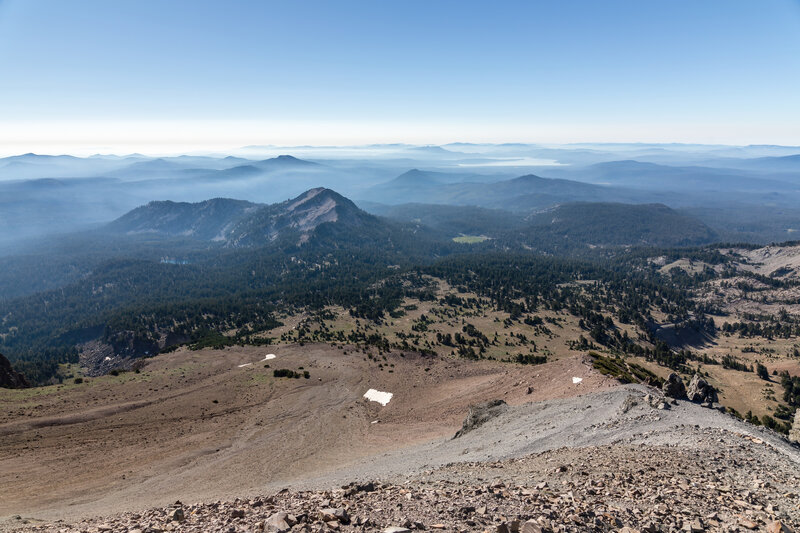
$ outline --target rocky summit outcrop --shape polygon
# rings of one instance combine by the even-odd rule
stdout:
[[[9,361],[0,353],[0,387],[5,388],[25,388],[30,386],[25,377],[13,369]]]
[[[662,391],[665,396],[675,399],[686,399],[687,396],[685,384],[679,375],[675,373],[671,373],[663,384]]]
[[[506,411],[508,407],[505,401],[497,399],[489,401],[479,404],[470,406],[467,416],[464,421],[460,430],[455,434],[453,438],[458,438],[479,427],[491,419],[501,414]]]
[[[690,382],[686,395],[690,401],[703,405],[708,406],[718,402],[717,390],[697,374],[695,374]]]
[[[789,434],[789,440],[793,442],[800,443],[800,409],[798,409],[795,414],[793,426]]]

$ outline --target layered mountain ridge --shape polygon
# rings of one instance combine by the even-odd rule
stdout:
[[[332,190],[320,187],[309,190],[293,199],[271,205],[257,204],[245,201],[221,198],[195,203],[163,201],[149,203],[130,212],[108,225],[106,229],[112,232],[130,234],[152,234],[170,237],[186,237],[199,240],[218,242],[229,248],[263,246],[282,240],[293,240],[298,246],[308,242],[313,232],[322,224],[335,224],[340,227],[356,228],[369,226],[375,228],[383,224],[377,218],[359,209],[353,202]]]

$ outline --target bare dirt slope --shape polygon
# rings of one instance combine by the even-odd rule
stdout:
[[[117,514],[74,522],[8,522],[31,531],[149,531],[176,530],[197,532],[284,531],[297,521],[298,530],[379,531],[392,526],[419,530],[478,531],[511,531],[527,520],[529,531],[614,531],[626,527],[639,531],[791,531],[800,526],[800,449],[791,446],[771,432],[745,424],[719,412],[681,401],[667,410],[654,409],[645,397],[652,392],[640,386],[619,386],[582,395],[511,406],[504,413],[457,439],[448,438],[395,450],[321,476],[296,480],[289,491],[277,491],[278,486],[265,487],[263,493],[222,503],[182,504],[180,522],[169,518],[174,508],[163,506],[141,512]],[[336,485],[356,480],[361,489],[340,490]]]
[[[0,517],[19,515],[50,520],[146,508],[177,500],[205,500],[240,496],[327,475],[330,483],[350,474],[338,474],[379,455],[422,443],[439,442],[456,432],[470,404],[501,397],[511,405],[611,388],[616,383],[593,371],[580,356],[535,366],[394,353],[374,359],[352,349],[318,345],[192,351],[182,350],[152,359],[142,372],[88,379],[83,383],[0,393]],[[370,387],[395,394],[386,408],[361,397]],[[309,379],[274,378],[272,372],[277,368],[309,373]],[[580,384],[573,384],[572,376],[584,378]],[[276,359],[262,361],[272,351]]]

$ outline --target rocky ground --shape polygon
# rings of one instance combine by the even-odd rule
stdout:
[[[191,504],[183,503],[83,520],[45,522],[16,516],[7,526],[26,531],[75,532],[119,531],[124,532],[188,531],[241,532],[264,531],[370,531],[396,533],[406,530],[487,531],[502,533],[560,531],[796,531],[800,529],[800,450],[770,431],[749,426],[725,414],[687,402],[674,402],[640,386],[625,386],[573,398],[491,408],[493,415],[468,417],[469,427],[458,437],[384,454],[336,474],[297,482],[284,489],[234,500]],[[333,481],[351,480],[335,488]]]
[[[747,424],[719,410],[699,379],[677,392],[707,405],[669,398],[643,385],[621,385],[599,374],[581,357],[524,367],[493,362],[469,363],[397,355],[387,358],[393,372],[377,370],[368,358],[323,345],[281,348],[271,363],[310,370],[312,379],[275,379],[254,350],[176,353],[158,359],[144,372],[61,387],[7,392],[0,417],[0,522],[0,530],[68,532],[244,531],[376,531],[424,530],[514,532],[631,530],[670,531],[800,530],[800,449],[772,431]],[[369,387],[395,394],[386,407],[362,398]]]
[[[76,532],[115,531],[125,532],[188,531],[240,532],[261,531],[382,531],[422,530],[515,532],[572,531],[793,531],[800,527],[800,472],[788,457],[773,454],[761,439],[737,437],[723,430],[692,428],[693,446],[604,446],[576,449],[564,448],[504,461],[455,463],[401,479],[355,483],[336,490],[303,492],[285,490],[251,499],[199,504],[183,504],[73,523],[19,524],[24,531]]]

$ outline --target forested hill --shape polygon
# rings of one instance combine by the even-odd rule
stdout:
[[[528,228],[520,230],[521,238],[545,246],[551,244],[567,248],[572,245],[609,246],[648,246],[667,247],[703,245],[713,242],[717,237],[714,231],[697,219],[681,214],[662,204],[580,203],[570,203],[530,216]]]
[[[636,246],[656,246],[660,247],[695,246],[711,243],[718,240],[716,233],[697,218],[683,214],[661,204],[634,204],[584,202],[563,204],[528,215],[503,210],[468,206],[417,204],[388,205],[368,204],[371,212],[405,223],[418,223],[438,231],[446,238],[454,238],[464,235],[482,236],[487,239],[483,247],[539,250],[546,253],[579,254],[593,247],[614,248]]]
[[[631,245],[683,245],[703,242],[714,237],[708,228],[661,205],[570,204],[527,218],[502,211],[466,207],[412,206],[407,209],[418,216],[393,221],[364,212],[346,198],[327,188],[314,188],[293,199],[267,206],[234,200],[217,199],[195,204],[153,202],[120,218],[104,233],[74,235],[58,256],[51,248],[50,257],[75,271],[58,283],[32,285],[32,290],[19,297],[0,301],[0,349],[31,381],[41,383],[57,373],[59,363],[76,362],[80,343],[95,340],[111,347],[118,356],[135,357],[155,353],[175,343],[220,339],[223,331],[239,330],[241,335],[220,342],[249,342],[251,333],[275,327],[275,311],[338,304],[360,317],[378,320],[395,310],[405,296],[422,291],[419,274],[445,256],[476,257],[476,252],[489,253],[494,262],[509,262],[509,254],[520,253],[537,266],[542,254],[571,255],[578,251],[596,252],[595,245],[612,255]],[[14,285],[13,277],[47,277],[53,272],[37,265],[48,265],[47,254],[6,261],[5,283]],[[451,239],[459,227],[496,232],[479,245],[462,244]],[[554,268],[574,268],[559,262]]]
[[[234,223],[257,209],[259,205],[245,201],[221,198],[195,203],[164,201],[154,201],[129,212],[107,226],[108,231],[130,234],[149,233],[171,236],[191,237],[202,240],[223,239]]]

